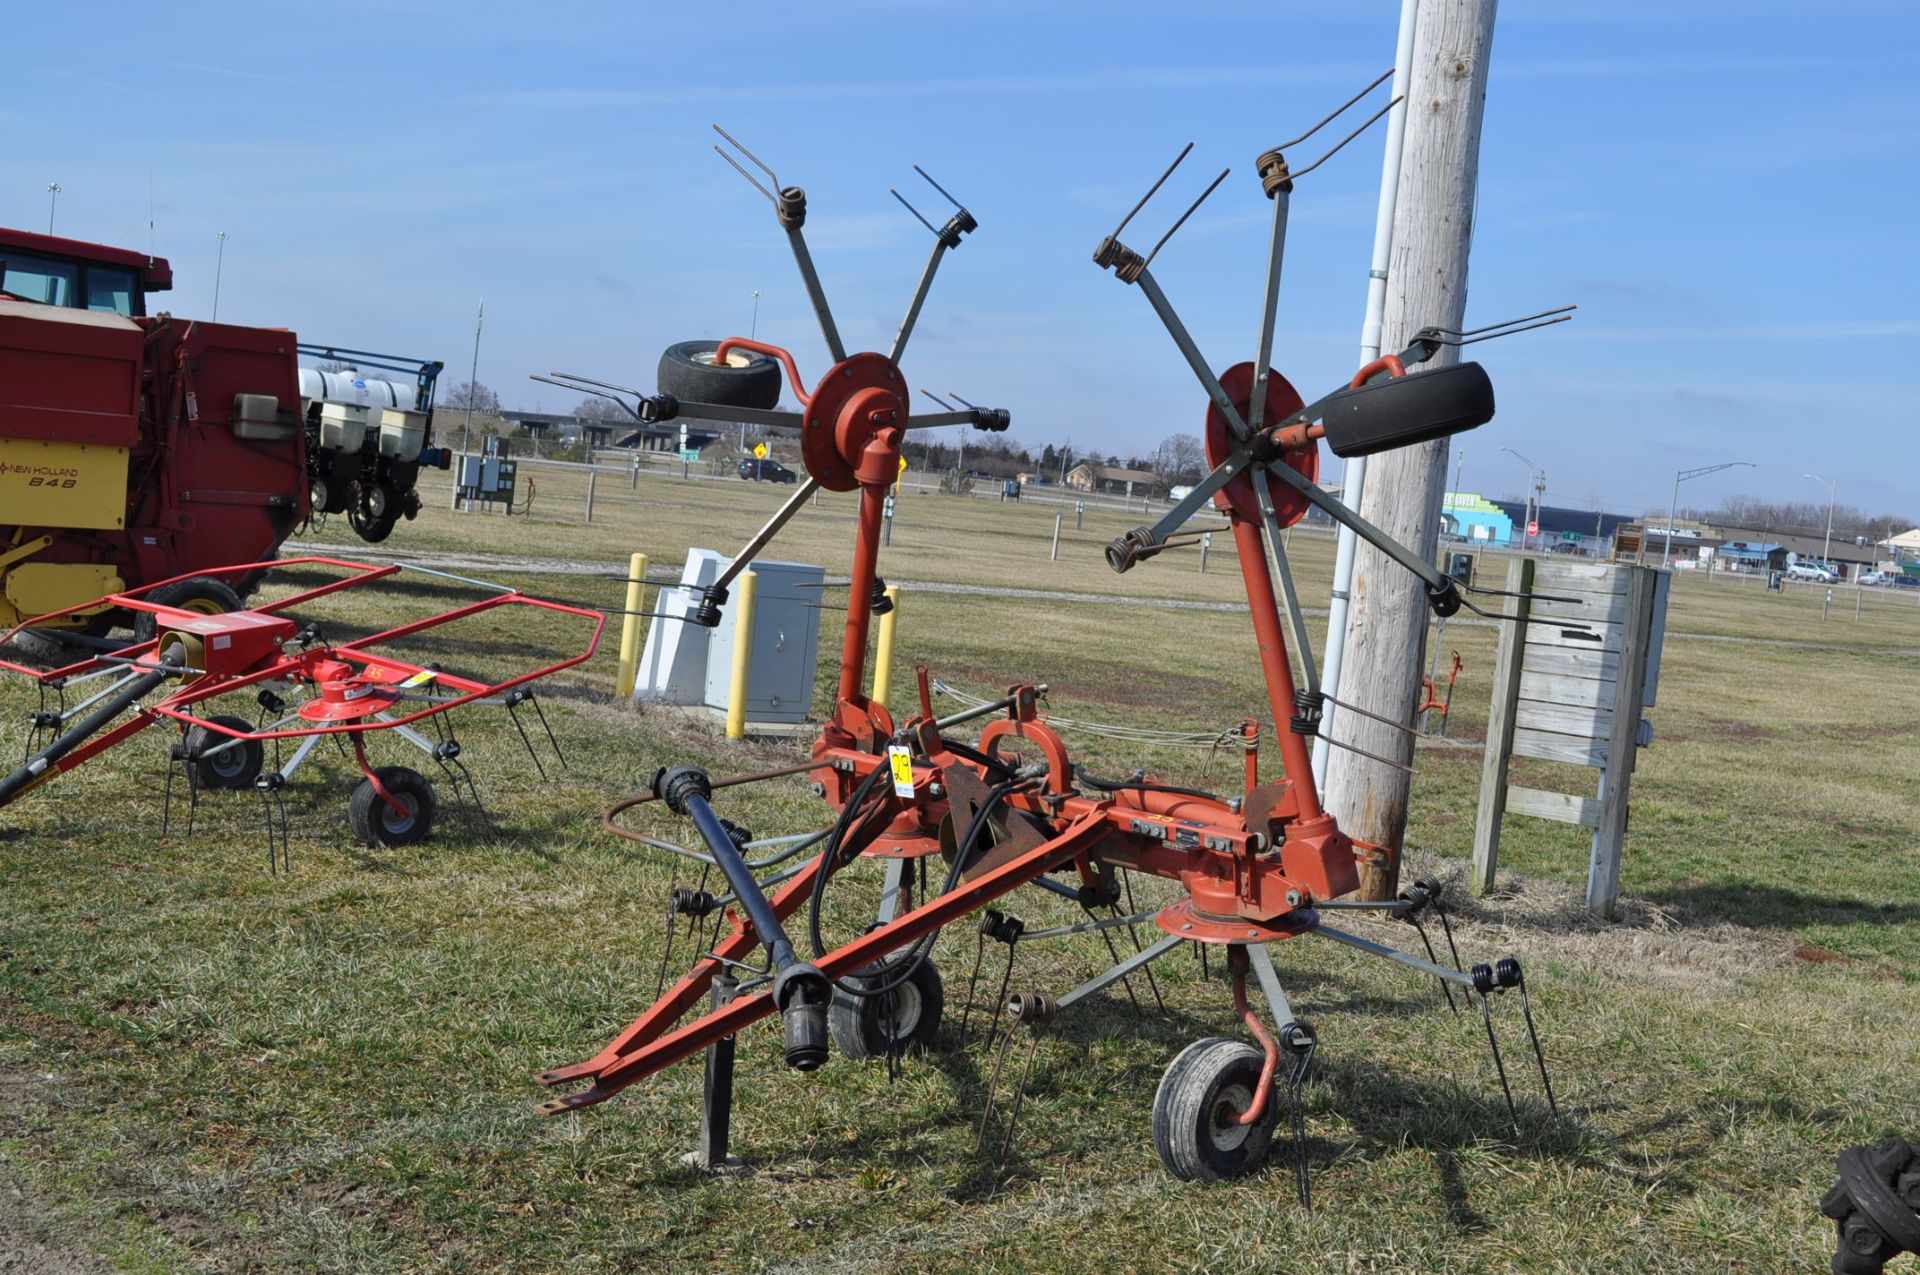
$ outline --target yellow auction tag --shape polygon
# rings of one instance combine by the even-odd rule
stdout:
[[[915,794],[910,753],[907,747],[896,745],[888,747],[888,753],[894,789],[897,796],[911,799]]]

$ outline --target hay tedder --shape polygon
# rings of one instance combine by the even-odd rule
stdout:
[[[33,679],[39,691],[24,760],[0,779],[0,807],[157,725],[173,728],[166,795],[169,809],[175,771],[184,773],[192,817],[202,790],[253,790],[260,794],[266,815],[270,867],[286,866],[288,838],[282,791],[323,740],[331,740],[363,774],[347,805],[353,834],[368,846],[405,846],[427,838],[437,813],[434,784],[411,767],[372,763],[366,737],[386,730],[426,755],[478,812],[481,802],[450,712],[471,704],[505,708],[538,769],[539,759],[519,711],[527,706],[557,753],[558,747],[530,684],[592,657],[604,624],[604,614],[531,597],[497,585],[493,596],[358,639],[334,643],[290,612],[316,599],[416,568],[307,557],[236,565],[206,573],[210,580],[284,569],[350,574],[247,610],[212,612],[165,603],[181,581],[166,581],[76,605],[74,612],[113,610],[139,617],[137,626],[155,634],[51,670],[0,660],[0,668]],[[446,626],[509,606],[577,616],[586,624],[581,650],[550,664],[500,680],[483,680],[396,657],[391,647]],[[31,618],[0,637],[0,647],[26,627],[58,627],[66,613]]]
[[[1015,682],[1001,697],[940,717],[924,666],[916,709],[900,721],[863,691],[870,619],[876,610],[882,510],[906,431],[945,423],[1004,429],[1004,411],[912,416],[900,360],[938,264],[976,224],[963,206],[933,232],[936,243],[890,351],[846,354],[803,240],[806,196],[722,133],[774,186],[771,191],[722,151],[776,206],[835,364],[809,388],[788,351],[736,337],[719,342],[702,360],[703,402],[555,374],[560,384],[629,395],[636,417],[741,420],[798,430],[810,477],[707,592],[694,622],[715,623],[729,583],[817,487],[860,493],[837,699],[805,764],[718,781],[693,765],[661,768],[649,789],[608,812],[609,831],[697,858],[726,881],[727,895],[676,888],[668,917],[715,918],[711,942],[688,971],[595,1057],[539,1075],[545,1086],[581,1086],[538,1107],[547,1115],[587,1108],[701,1050],[708,1051],[703,1164],[725,1157],[735,1034],[765,1016],[783,1020],[785,1062],[801,1072],[821,1067],[833,1046],[850,1058],[890,1056],[933,1044],[947,997],[930,949],[943,928],[981,911],[980,936],[1007,942],[1152,922],[1163,934],[1064,994],[1001,991],[1006,1028],[1037,1027],[1180,947],[1223,949],[1237,1014],[1255,1043],[1209,1036],[1179,1054],[1165,1072],[1154,1103],[1153,1138],[1167,1168],[1186,1179],[1250,1173],[1267,1159],[1286,1084],[1299,1128],[1298,1089],[1318,1040],[1287,999],[1270,945],[1303,938],[1339,943],[1400,964],[1478,1001],[1497,1066],[1491,998],[1526,985],[1516,958],[1471,967],[1409,954],[1328,922],[1353,911],[1420,924],[1441,912],[1439,884],[1423,880],[1387,902],[1353,900],[1362,861],[1391,862],[1399,850],[1354,841],[1323,807],[1307,755],[1323,705],[1280,534],[1315,504],[1420,576],[1437,614],[1477,608],[1454,580],[1382,534],[1315,485],[1320,440],[1347,457],[1468,430],[1492,417],[1488,375],[1474,362],[1408,372],[1451,346],[1518,329],[1525,320],[1468,333],[1431,328],[1310,406],[1268,364],[1291,175],[1278,148],[1260,157],[1259,172],[1276,217],[1258,359],[1214,376],[1138,254],[1109,235],[1094,260],[1146,295],[1207,392],[1206,438],[1212,473],[1159,523],[1127,534],[1107,550],[1117,571],[1175,544],[1182,524],[1209,501],[1231,524],[1283,771],[1261,774],[1258,722],[1244,726],[1244,789],[1229,798],[1134,777],[1102,781],[1080,768],[1043,710],[1045,685]],[[805,772],[836,815],[825,833],[780,839],[781,853],[749,860],[752,835],[719,813],[716,789]],[[823,903],[863,860],[883,869],[878,918],[864,933],[840,943],[823,933]],[[988,905],[1030,886],[1112,914],[1050,931],[1032,931]],[[620,825],[622,811],[655,800],[692,823],[701,849],[675,846]],[[1135,873],[1176,883],[1180,896],[1168,906],[1122,915]],[[766,360],[785,373],[803,412],[774,412],[767,387]],[[1549,1104],[1553,1097],[1528,1007],[1525,1021]],[[1249,976],[1265,996],[1271,1027],[1248,1003]],[[801,949],[787,930],[802,915]]]

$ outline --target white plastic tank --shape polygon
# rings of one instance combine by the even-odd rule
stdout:
[[[411,411],[415,404],[417,391],[413,385],[366,376],[355,370],[332,372],[302,366],[299,370],[301,399],[305,402],[337,403],[378,409],[391,407]]]

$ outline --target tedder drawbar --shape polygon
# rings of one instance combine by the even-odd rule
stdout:
[[[323,739],[332,739],[364,775],[347,804],[350,828],[368,846],[412,845],[428,837],[437,810],[433,783],[412,768],[369,761],[366,736],[388,730],[432,760],[463,797],[482,807],[449,713],[457,707],[481,705],[505,707],[536,765],[539,760],[517,710],[527,704],[546,728],[531,683],[591,658],[605,622],[604,614],[520,594],[503,586],[477,601],[355,640],[328,642],[318,624],[299,621],[290,612],[319,598],[416,568],[304,557],[236,565],[104,597],[72,609],[130,616],[153,637],[120,645],[58,668],[38,669],[0,659],[0,668],[32,678],[41,690],[23,763],[0,777],[0,807],[159,724],[174,727],[167,788],[169,806],[175,768],[184,772],[193,816],[202,790],[255,790],[266,810],[270,867],[285,866],[288,842],[282,790]],[[580,618],[584,640],[578,653],[502,680],[479,680],[433,664],[411,663],[382,648],[503,607],[533,608]],[[350,574],[249,609],[210,613],[153,600],[172,596],[169,586],[292,568]],[[67,615],[57,611],[0,634],[0,647],[28,627],[58,625]],[[413,727],[431,721],[432,736]],[[283,759],[283,741],[298,741]]]
[[[729,583],[817,487],[860,494],[837,700],[804,765],[721,781],[690,765],[661,768],[650,789],[608,812],[608,830],[660,845],[616,822],[622,810],[656,799],[691,822],[731,895],[676,889],[672,911],[696,918],[723,911],[715,943],[648,1009],[593,1058],[540,1074],[542,1085],[583,1085],[538,1107],[548,1115],[589,1107],[701,1050],[709,1051],[702,1162],[724,1158],[735,1034],[768,1015],[783,1020],[786,1063],[803,1072],[823,1065],[831,1047],[859,1059],[932,1043],[945,995],[929,951],[942,929],[1028,885],[1116,914],[1053,933],[1153,922],[1164,934],[1063,995],[1002,991],[1008,1025],[1035,1027],[1188,943],[1223,949],[1237,1013],[1255,1043],[1209,1036],[1181,1052],[1166,1070],[1153,1103],[1153,1140],[1166,1167],[1181,1178],[1215,1179],[1254,1171],[1267,1159],[1285,1084],[1293,1107],[1300,1191],[1306,1195],[1298,1094],[1317,1036],[1292,1010],[1269,947],[1303,937],[1332,941],[1399,963],[1478,999],[1503,1090],[1513,1100],[1491,1020],[1491,997],[1526,986],[1516,958],[1470,968],[1414,956],[1328,923],[1329,915],[1362,910],[1415,923],[1439,909],[1439,884],[1423,880],[1388,902],[1353,901],[1361,861],[1393,861],[1399,850],[1353,840],[1324,807],[1308,759],[1322,704],[1280,533],[1316,504],[1419,576],[1438,615],[1470,607],[1458,583],[1387,537],[1314,484],[1321,439],[1339,456],[1362,455],[1471,429],[1493,416],[1492,386],[1478,363],[1407,370],[1469,340],[1516,330],[1523,320],[1468,334],[1431,328],[1310,406],[1268,365],[1291,176],[1278,148],[1257,165],[1276,217],[1258,359],[1214,376],[1147,269],[1149,261],[1109,235],[1094,260],[1146,294],[1208,394],[1206,436],[1212,473],[1158,525],[1129,533],[1107,551],[1116,571],[1169,546],[1180,526],[1209,500],[1232,526],[1283,771],[1260,775],[1257,722],[1245,727],[1245,789],[1231,799],[1136,778],[1101,781],[1079,768],[1043,711],[1044,685],[1014,683],[1001,698],[940,717],[922,665],[917,708],[900,721],[863,691],[870,619],[882,597],[877,573],[883,506],[907,430],[952,423],[1005,429],[1006,413],[986,410],[913,417],[900,360],[938,264],[976,224],[963,206],[935,233],[936,243],[890,351],[846,354],[804,242],[805,194],[796,186],[769,190],[835,363],[810,389],[787,350],[735,337],[717,343],[701,369],[707,402],[628,391],[636,417],[739,420],[798,429],[810,477],[707,591],[695,622],[715,623]],[[717,788],[805,772],[837,815],[830,829],[766,860],[746,859],[752,835],[715,810]],[[878,918],[866,933],[834,945],[822,932],[822,905],[837,880],[863,858],[885,865]],[[1130,873],[1176,882],[1182,896],[1161,909],[1119,916]],[[746,351],[778,360],[803,411],[774,412],[762,370]],[[980,934],[1009,943],[1022,937],[1015,919],[985,910]],[[1549,1103],[1553,1100],[1529,1008],[1525,1020]],[[1271,1027],[1248,1002],[1250,975],[1272,1014]],[[755,873],[784,858],[787,866],[766,881]],[[575,387],[621,388],[567,376]],[[926,862],[944,861],[927,889]],[[804,916],[798,947],[788,924]],[[733,142],[771,180],[773,171]],[[991,717],[970,739],[961,729]]]

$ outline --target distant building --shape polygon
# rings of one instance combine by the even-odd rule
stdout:
[[[1490,501],[1511,518],[1514,528],[1513,543],[1526,542],[1530,547],[1559,552],[1603,556],[1609,552],[1616,529],[1633,521],[1628,516],[1574,507],[1543,506],[1534,511],[1539,531],[1529,539],[1526,534],[1527,504],[1521,501]]]
[[[1447,492],[1444,497],[1442,515],[1442,532],[1471,542],[1507,545],[1514,539],[1514,521],[1505,509],[1477,494]]]
[[[1077,490],[1099,493],[1126,494],[1145,496],[1157,494],[1164,488],[1161,479],[1150,471],[1107,466],[1084,461],[1069,469],[1064,480],[1067,487]]]
[[[1736,540],[1723,543],[1713,549],[1713,555],[1720,569],[1756,573],[1786,569],[1789,550],[1781,543],[1740,541]]]

